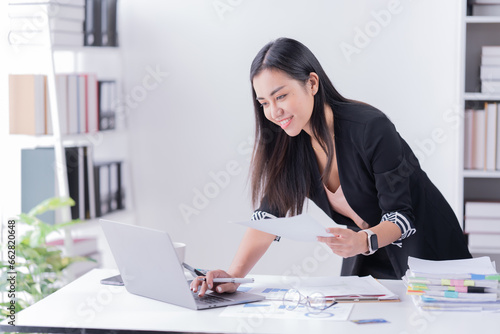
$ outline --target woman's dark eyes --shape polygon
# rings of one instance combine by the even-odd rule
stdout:
[[[278,99],[278,101],[283,99],[288,95],[286,94],[282,94],[284,95],[277,96],[276,99],[277,101]],[[263,108],[267,107],[269,103],[268,102],[264,102],[259,105]]]

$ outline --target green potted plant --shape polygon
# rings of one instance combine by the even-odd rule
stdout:
[[[63,255],[61,250],[55,247],[46,245],[48,235],[54,233],[61,233],[62,229],[80,222],[80,220],[72,220],[68,222],[52,224],[45,223],[37,217],[45,212],[74,205],[74,201],[70,198],[53,197],[42,202],[27,213],[21,213],[17,220],[9,222],[9,229],[21,234],[8,239],[15,242],[15,254],[10,252],[1,263],[0,291],[8,292],[12,282],[15,281],[15,304],[8,300],[1,303],[2,307],[0,314],[0,319],[4,319],[10,316],[12,310],[16,314],[23,309],[49,295],[64,285],[64,274],[69,265],[78,261],[95,261],[90,258],[78,256],[69,257]],[[1,248],[7,253],[7,249],[12,250],[13,242],[8,243],[11,247],[7,247],[8,240]],[[11,271],[16,271],[15,280],[9,280]],[[10,229],[15,224],[15,228]]]

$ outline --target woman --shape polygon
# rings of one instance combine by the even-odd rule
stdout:
[[[416,157],[385,114],[370,105],[346,99],[337,92],[316,58],[306,46],[292,39],[281,38],[266,45],[256,56],[251,67],[252,92],[257,126],[252,168],[252,192],[254,204],[260,202],[260,206],[253,215],[253,219],[273,218],[302,213],[304,198],[310,198],[337,223],[347,225],[348,229],[328,228],[333,237],[318,237],[319,241],[326,243],[334,253],[344,257],[341,275],[371,275],[377,278],[401,279],[407,269],[408,256],[434,260],[454,259],[471,257],[462,231],[452,209],[421,168]],[[231,292],[238,288],[236,284],[229,283],[213,286],[213,277],[244,277],[266,251],[276,236],[248,228],[228,272],[217,270],[207,273],[207,282],[193,281],[191,288],[202,296],[208,288],[221,292]]]

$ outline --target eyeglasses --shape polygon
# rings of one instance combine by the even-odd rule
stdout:
[[[318,314],[338,303],[331,299],[327,299],[323,294],[319,293],[315,293],[310,296],[305,296],[298,291],[299,290],[291,289],[284,294],[282,301],[284,308],[291,311],[296,309],[300,304],[305,305],[310,313]]]

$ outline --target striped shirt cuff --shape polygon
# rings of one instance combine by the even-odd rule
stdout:
[[[251,220],[252,220],[271,219],[277,218],[277,217],[264,211],[255,211],[252,216]],[[277,242],[280,241],[281,236],[276,236],[274,240],[275,241]]]
[[[401,237],[392,244],[397,246],[401,248],[403,239],[407,238],[416,233],[416,230],[411,221],[404,214],[397,212],[389,212],[382,216],[381,221],[391,221],[399,227],[401,231]]]

